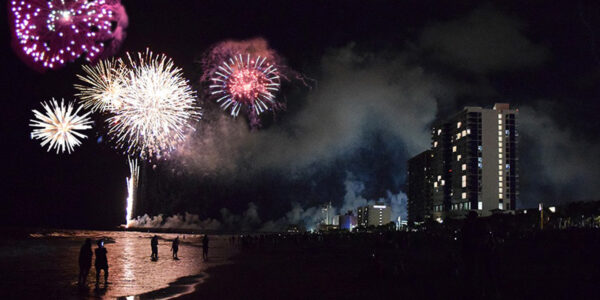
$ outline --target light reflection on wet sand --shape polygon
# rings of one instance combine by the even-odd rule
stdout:
[[[50,294],[59,298],[76,296],[103,297],[127,297],[137,295],[167,287],[169,283],[181,277],[199,274],[212,265],[226,263],[228,259],[236,251],[227,243],[227,237],[211,236],[209,262],[202,262],[201,235],[180,235],[179,260],[173,260],[171,253],[171,241],[179,234],[159,234],[159,261],[150,261],[150,238],[155,234],[138,232],[66,231],[58,231],[47,234],[32,235],[32,238],[0,243],[0,266],[4,270],[19,270],[0,275],[0,289],[4,292],[10,289],[9,296],[38,295]],[[109,268],[109,283],[105,289],[103,276],[101,276],[100,290],[94,290],[95,270],[93,265],[88,278],[88,289],[78,290],[77,284],[79,248],[87,237],[94,239],[92,250],[96,248],[95,241],[100,238],[106,238],[105,246],[108,252]],[[27,286],[22,282],[28,282]]]

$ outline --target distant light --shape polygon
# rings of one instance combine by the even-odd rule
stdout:
[[[557,212],[556,211],[556,207],[552,206],[553,207],[549,207],[549,211],[553,213]]]
[[[372,207],[379,209],[385,209],[386,207],[386,205],[375,205]]]

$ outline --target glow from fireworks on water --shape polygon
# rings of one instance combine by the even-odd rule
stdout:
[[[92,120],[89,117],[90,111],[80,116],[78,114],[82,107],[77,107],[72,103],[65,104],[63,99],[59,105],[57,101],[53,99],[49,103],[41,102],[46,114],[34,109],[33,111],[35,119],[30,120],[30,126],[34,128],[31,134],[31,139],[40,139],[42,148],[48,143],[48,151],[55,148],[57,153],[66,151],[70,154],[74,147],[81,144],[80,140],[87,137],[79,131],[91,129]]]
[[[232,116],[237,117],[242,107],[246,105],[258,115],[263,112],[270,109],[275,102],[275,94],[279,91],[280,85],[280,76],[277,68],[264,57],[259,56],[252,59],[249,53],[244,58],[241,53],[222,63],[214,73],[211,79],[210,94],[219,98],[215,101],[220,104],[224,110],[231,108],[230,112]]]
[[[128,161],[130,173],[130,176],[126,178],[126,182],[128,193],[126,211],[126,227],[129,227],[132,220],[133,205],[135,198],[137,194],[137,190],[139,175],[139,168],[137,160],[128,158]]]
[[[109,133],[118,146],[130,154],[137,153],[143,158],[161,157],[170,153],[180,143],[185,139],[186,130],[193,130],[191,122],[200,118],[201,114],[199,108],[195,105],[196,97],[187,80],[183,77],[182,70],[174,66],[173,61],[164,55],[155,56],[148,51],[144,54],[138,52],[137,57],[133,57],[128,54],[128,60],[121,77],[123,90],[118,95],[119,106],[112,105],[110,111],[113,115],[108,120]]]
[[[124,71],[123,62],[119,60],[102,60],[93,66],[84,65],[82,68],[86,76],[76,75],[85,84],[75,84],[74,87],[80,92],[75,96],[78,96],[84,107],[94,111],[104,112],[120,108],[120,98],[122,93],[125,88],[125,83],[123,79],[123,73]]]
[[[13,31],[15,39],[14,45],[21,54],[36,67],[41,69],[46,68],[54,69],[62,66],[68,61],[74,61],[84,53],[87,61],[96,61],[105,50],[108,43],[119,43],[123,36],[122,32],[127,24],[127,17],[119,0],[11,0],[10,5]]]

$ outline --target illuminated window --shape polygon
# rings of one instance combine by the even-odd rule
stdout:
[[[499,148],[502,148],[503,147],[503,143],[501,142],[498,143]]]
[[[471,134],[471,130],[469,129],[466,130],[467,134]]]
[[[503,193],[503,188],[499,188],[499,193]]]
[[[498,119],[502,119],[502,114],[498,114]]]
[[[462,133],[462,135],[463,137],[467,135],[467,130],[463,130]]]
[[[503,149],[501,148],[499,148],[499,153],[502,153],[503,151]]]
[[[510,169],[510,164],[506,164],[506,169]]]
[[[437,179],[438,181],[441,180],[441,175],[438,175]],[[500,175],[502,175],[501,173]]]
[[[498,172],[501,177],[503,174],[503,173],[504,172],[500,171]]]
[[[455,152],[457,151],[457,146],[453,146],[452,151]]]
[[[483,208],[483,204],[480,200],[478,203],[478,210],[482,210]]]
[[[444,186],[445,184],[445,180],[441,180],[441,185]]]
[[[457,140],[461,138],[461,133],[459,133],[461,132],[457,133],[456,138]]]
[[[503,210],[503,203],[499,203],[498,208],[501,210]]]
[[[498,139],[499,142],[503,141],[502,140],[502,136],[499,136]]]
[[[440,135],[442,131],[442,129],[438,129],[437,134]]]
[[[463,182],[467,180],[467,176],[465,174],[464,176],[463,174],[462,179]]]
[[[478,146],[478,151],[482,151],[482,146],[480,146],[482,145]]]
[[[460,161],[462,157],[460,154],[458,155],[457,156],[457,161]]]
[[[499,187],[502,187],[503,185],[503,183],[501,182],[499,182]]]
[[[457,124],[457,128],[460,128],[462,126],[462,122],[458,122]]]
[[[510,131],[507,129],[506,128],[505,133],[508,137],[510,135]]]
[[[500,124],[498,127],[499,132],[500,131],[502,130],[502,126]]]
[[[466,187],[467,184],[466,181],[462,181],[462,185],[461,185],[463,188]]]
[[[466,170],[466,164],[462,164],[462,169],[463,171]]]
[[[503,154],[499,154],[499,158],[502,158],[503,156]]]
[[[503,181],[503,177],[501,175],[499,178],[500,183],[501,182]]]
[[[500,171],[501,170],[503,169],[503,166],[501,165],[498,166]]]
[[[434,188],[437,188],[438,186],[437,182],[434,182],[433,184]]]
[[[434,145],[433,143],[434,147],[437,147],[438,143],[437,141],[434,141]]]
[[[502,159],[499,159],[499,164],[502,164],[503,163]]]
[[[499,199],[502,199],[503,198],[503,194],[501,193],[499,193]]]
[[[467,197],[467,193],[463,192],[462,195],[462,199],[466,199]]]

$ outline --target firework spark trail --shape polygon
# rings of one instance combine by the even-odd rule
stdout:
[[[129,227],[131,222],[132,222],[133,204],[135,200],[137,193],[137,189],[139,177],[139,168],[138,161],[135,159],[128,158],[129,169],[130,171],[130,176],[126,178],[126,182],[128,193],[126,209],[126,227]]]
[[[253,110],[256,115],[260,115],[263,111],[269,110],[272,105],[276,105],[275,94],[279,91],[280,83],[280,76],[277,68],[268,61],[266,57],[259,56],[255,58],[248,54],[243,57],[241,53],[223,62],[214,73],[214,77],[211,78],[212,83],[209,87],[211,91],[211,95],[219,97],[216,102],[221,103],[221,107],[225,110],[231,108],[230,114],[236,118],[244,105]]]
[[[55,69],[61,67],[68,61],[74,61],[84,54],[86,60],[93,62],[103,55],[107,56],[113,53],[120,45],[125,36],[124,31],[127,26],[127,16],[124,9],[119,0],[98,0],[94,1],[82,0],[11,0],[10,5],[10,11],[9,15],[13,33],[13,46],[26,62],[38,70],[42,70],[46,68]]]
[[[121,77],[123,90],[119,93],[118,106],[112,105],[110,111],[113,115],[107,119],[109,130],[109,134],[118,147],[124,149],[127,154],[139,153],[141,158],[160,158],[170,153],[180,143],[185,139],[186,131],[193,130],[191,122],[199,119],[202,115],[195,103],[196,97],[187,80],[183,77],[182,70],[174,66],[173,61],[164,55],[155,56],[148,51],[144,54],[139,52],[136,58],[128,54],[128,60]]]
[[[75,84],[74,87],[80,92],[74,96],[80,97],[79,98],[85,108],[90,109],[93,111],[106,112],[120,108],[120,98],[122,93],[125,88],[125,83],[123,79],[124,66],[122,60],[100,60],[96,65],[92,66],[83,65],[82,69],[86,75],[84,76],[78,74],[77,77],[85,84]]]
[[[37,110],[33,110],[35,119],[30,120],[30,126],[34,128],[31,134],[31,139],[40,139],[42,148],[48,143],[48,151],[55,148],[57,153],[67,151],[69,154],[77,146],[81,144],[81,140],[87,137],[79,131],[93,128],[91,127],[92,122],[89,117],[90,111],[80,116],[78,114],[82,107],[75,108],[74,103],[68,103],[66,107],[63,99],[59,105],[57,101],[53,99],[48,103],[42,102],[42,105],[45,110],[45,114]]]

